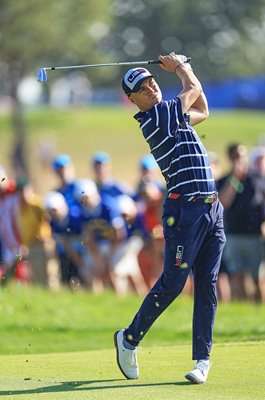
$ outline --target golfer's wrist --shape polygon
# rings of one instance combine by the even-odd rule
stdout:
[[[180,68],[184,66],[184,63],[180,63],[175,67],[175,71],[174,71],[177,75],[179,68]]]
[[[175,69],[175,73],[178,74],[179,71],[192,71],[193,73],[193,70],[190,64],[191,63],[185,62],[178,64]]]

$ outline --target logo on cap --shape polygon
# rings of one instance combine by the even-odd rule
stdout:
[[[122,81],[122,87],[125,93],[125,94],[129,95],[133,92],[137,92],[140,88],[141,84],[146,78],[154,76],[146,69],[137,67],[139,68],[134,68],[129,70],[125,75]]]
[[[128,81],[131,83],[133,82],[136,77],[142,73],[144,73],[147,71],[144,69],[138,69],[134,71],[133,71],[131,75],[128,77]]]

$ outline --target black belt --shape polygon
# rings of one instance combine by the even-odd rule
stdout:
[[[204,197],[202,196],[186,196],[182,194],[174,193],[169,193],[168,198],[177,200],[178,199],[183,199],[187,201],[188,202],[204,204],[211,204],[217,201],[218,197],[217,192],[216,194]]]

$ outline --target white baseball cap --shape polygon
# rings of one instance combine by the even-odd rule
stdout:
[[[50,210],[53,209],[57,210],[65,206],[66,205],[66,201],[63,195],[59,192],[55,191],[50,191],[46,196],[44,200],[44,206],[46,210]]]
[[[77,180],[75,185],[74,194],[75,199],[79,201],[81,200],[83,196],[89,196],[93,195],[98,192],[96,184],[93,180],[89,179],[81,179]]]
[[[117,197],[118,203],[118,207],[121,214],[125,214],[129,213],[137,211],[136,210],[136,206],[135,202],[130,196],[126,195],[121,195]]]
[[[147,69],[140,67],[136,68],[134,68],[129,70],[124,76],[122,82],[122,87],[124,91],[127,96],[131,94],[132,92],[136,92],[139,91],[141,85],[144,80],[150,77],[151,77],[155,76],[151,74]]]

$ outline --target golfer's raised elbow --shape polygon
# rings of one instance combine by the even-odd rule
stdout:
[[[198,122],[202,122],[204,121],[209,117],[209,113],[208,109],[206,110],[201,110],[199,113],[199,118],[197,119],[201,120]]]
[[[209,116],[209,111],[207,99],[203,91],[201,91],[201,93],[196,102],[196,105],[200,112],[202,116],[202,120],[206,120]]]
[[[204,120],[208,119],[209,115],[209,111],[208,106],[203,112],[203,120]]]

